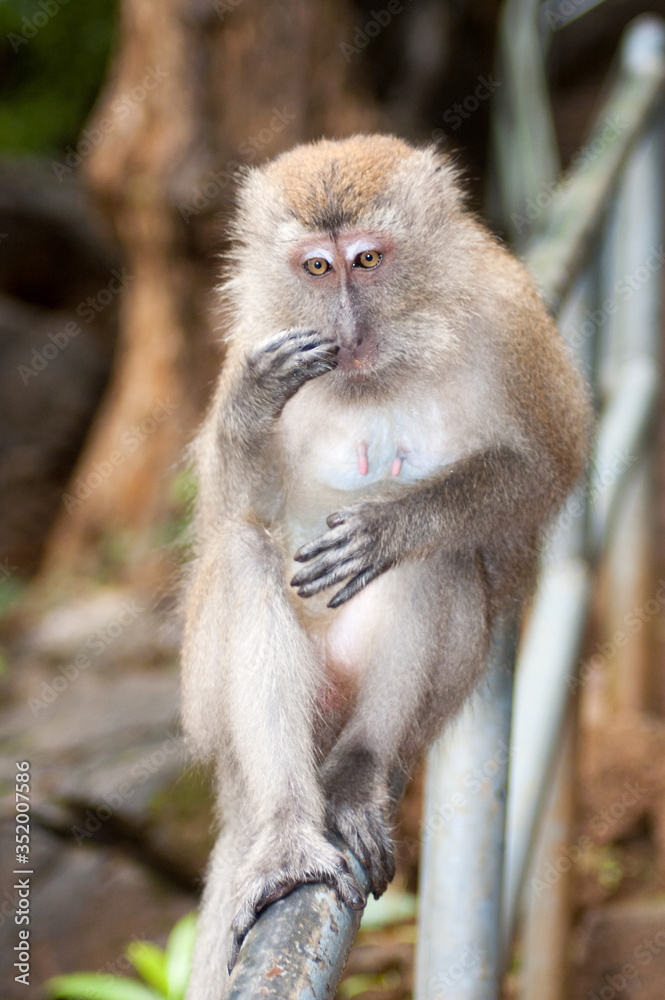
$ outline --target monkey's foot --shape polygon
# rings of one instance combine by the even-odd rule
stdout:
[[[243,940],[257,919],[260,912],[269,904],[285,896],[299,885],[311,883],[325,883],[335,890],[340,899],[352,909],[362,909],[366,904],[366,896],[351,873],[343,856],[335,847],[323,838],[316,838],[315,842],[296,846],[283,856],[281,861],[265,852],[266,864],[255,867],[253,873],[244,878],[235,896],[237,907],[231,926],[231,939],[228,956],[228,969],[230,974],[234,966]]]
[[[359,805],[342,802],[330,802],[328,806],[328,826],[339,833],[353,853],[363,865],[369,877],[371,890],[376,899],[382,894],[395,876],[394,844],[380,804]]]

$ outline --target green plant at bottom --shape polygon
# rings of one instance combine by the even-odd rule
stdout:
[[[184,1000],[190,970],[196,930],[195,914],[188,914],[176,923],[171,932],[164,951],[152,942],[133,942],[126,948],[126,954],[144,982],[124,977],[98,973],[78,973],[62,975],[49,979],[45,985],[52,1000],[157,1000]]]

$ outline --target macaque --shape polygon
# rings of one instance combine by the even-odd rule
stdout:
[[[374,896],[381,895],[394,875],[393,813],[413,764],[459,710],[482,676],[492,625],[530,590],[540,535],[582,472],[587,453],[589,410],[586,392],[526,271],[466,208],[456,169],[444,154],[385,135],[360,135],[302,145],[247,173],[240,187],[222,298],[227,317],[228,349],[214,399],[193,447],[199,487],[195,516],[196,554],[186,586],[183,661],[184,726],[195,752],[216,766],[222,832],[213,853],[201,913],[189,1000],[219,1000],[244,938],[262,909],[303,882],[327,882],[351,908],[363,908],[366,898],[328,834],[337,833],[365,867]]]

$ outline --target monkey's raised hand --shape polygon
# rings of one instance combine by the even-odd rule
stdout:
[[[336,367],[339,345],[310,329],[295,329],[281,332],[247,354],[247,365],[249,374],[267,400],[275,416],[279,415],[286,403],[305,382],[319,377]]]
[[[359,502],[326,518],[329,530],[312,541],[300,547],[293,557],[298,562],[311,562],[296,573],[291,582],[300,597],[309,597],[349,577],[353,578],[328,601],[328,607],[335,608],[346,602],[369,583],[396,563],[400,553],[395,537],[395,518],[392,514],[394,504],[400,501],[370,501]]]

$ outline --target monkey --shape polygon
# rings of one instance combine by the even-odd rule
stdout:
[[[395,874],[392,822],[405,781],[419,757],[458,712],[482,677],[491,631],[533,587],[540,536],[586,467],[590,421],[588,394],[525,268],[469,210],[458,169],[446,153],[383,134],[301,144],[241,178],[221,298],[228,331],[225,358],[211,405],[192,447],[199,489],[194,516],[195,553],[184,594],[183,725],[195,753],[215,766],[221,832],[214,848],[203,898],[188,1000],[213,1000],[221,995],[246,934],[263,908],[305,882],[327,882],[349,908],[361,909],[367,900],[333,838],[338,835],[365,867],[373,895],[380,896]]]

